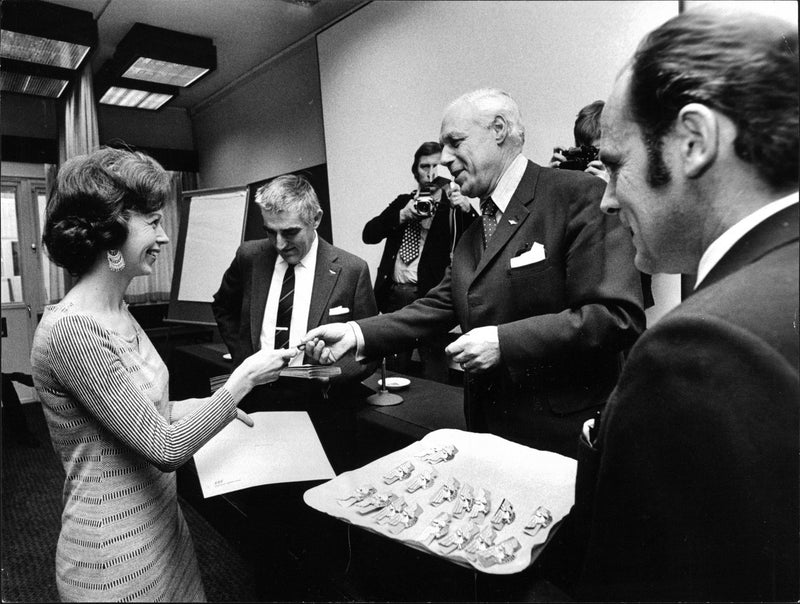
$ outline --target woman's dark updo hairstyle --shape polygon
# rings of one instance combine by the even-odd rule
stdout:
[[[52,261],[73,275],[80,276],[90,269],[101,252],[121,247],[128,235],[127,223],[132,211],[145,214],[159,210],[164,206],[171,193],[171,178],[158,162],[143,153],[113,148],[103,147],[92,153],[69,159],[59,170],[55,189],[48,201],[43,236],[43,242]]]

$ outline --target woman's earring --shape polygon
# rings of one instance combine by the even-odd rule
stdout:
[[[107,250],[107,258],[109,269],[114,272],[118,272],[123,270],[126,266],[124,258],[120,250]]]

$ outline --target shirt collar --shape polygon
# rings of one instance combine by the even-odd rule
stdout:
[[[493,201],[497,206],[501,213],[505,213],[507,207],[522,178],[527,167],[528,160],[521,152],[512,162],[501,176],[494,190],[490,195]]]
[[[798,202],[798,191],[765,205],[736,223],[710,244],[703,254],[698,265],[697,276],[695,290],[716,265],[732,247],[750,231],[763,221],[780,211]]]

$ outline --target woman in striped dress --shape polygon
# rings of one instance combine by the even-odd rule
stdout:
[[[206,601],[191,538],[177,500],[175,469],[190,459],[199,448],[236,417],[252,426],[251,420],[236,409],[239,401],[256,385],[274,381],[293,353],[288,351],[262,350],[247,359],[211,398],[169,402],[167,368],[122,299],[132,278],[150,274],[162,246],[169,242],[161,224],[163,207],[170,194],[170,178],[159,164],[144,154],[107,148],[67,161],[59,172],[56,189],[48,204],[43,239],[51,259],[79,278],[61,302],[47,308],[35,334],[32,357],[34,383],[42,403],[54,447],[65,468],[62,523],[56,557],[56,579],[62,601]]]

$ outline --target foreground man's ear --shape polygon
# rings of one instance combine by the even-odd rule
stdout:
[[[676,120],[676,134],[680,140],[680,155],[685,175],[689,178],[697,178],[703,175],[717,159],[720,147],[720,129],[725,125],[720,123],[720,119],[725,117],[701,103],[690,103],[681,109]]]

